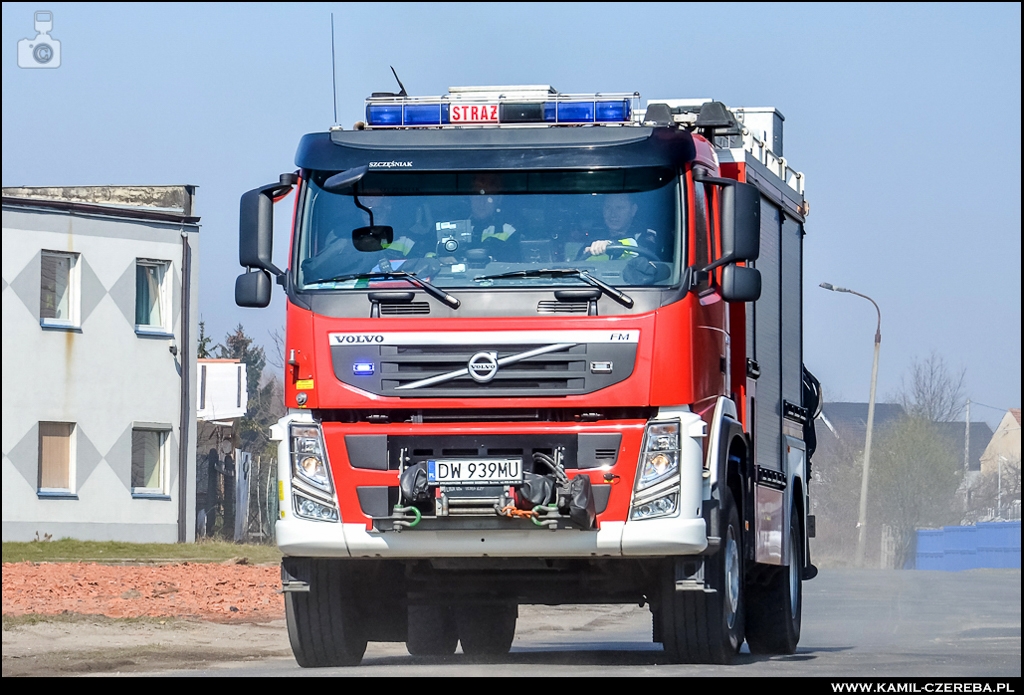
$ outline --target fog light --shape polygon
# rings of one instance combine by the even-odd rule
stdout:
[[[335,522],[339,520],[338,510],[332,506],[326,505],[298,494],[294,494],[296,515],[303,518],[319,521],[330,521]]]
[[[637,505],[633,508],[630,518],[634,520],[651,518],[671,515],[675,513],[677,505],[677,494],[673,493]]]

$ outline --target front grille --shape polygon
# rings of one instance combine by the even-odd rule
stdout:
[[[623,380],[632,373],[636,350],[636,344],[579,343],[561,350],[538,355],[500,366],[491,381],[479,382],[469,376],[466,365],[479,352],[495,352],[499,360],[543,347],[535,344],[467,345],[370,345],[360,346],[336,345],[331,348],[335,375],[341,381],[361,389],[382,395],[410,398],[437,397],[483,397],[569,395],[588,393]],[[590,362],[609,362],[615,365],[613,373],[591,374]],[[373,362],[371,374],[354,374],[353,364]],[[411,384],[460,371],[466,373],[410,388]]]
[[[433,386],[418,387],[409,392],[429,393],[438,390],[466,392],[476,392],[482,390],[553,390],[570,392],[583,390],[587,368],[586,345],[578,345],[563,351],[542,355],[501,367],[492,381],[481,384],[467,376],[452,379]],[[464,369],[473,355],[480,351],[459,346],[413,347],[386,346],[381,348],[381,384],[387,390],[395,390],[400,386],[414,383],[428,377]],[[529,345],[505,345],[492,348],[500,357],[520,353],[536,347]]]

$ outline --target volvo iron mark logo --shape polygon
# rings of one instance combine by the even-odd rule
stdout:
[[[493,379],[498,370],[497,353],[484,351],[473,355],[468,362],[467,367],[469,374],[473,380],[479,383],[486,383]]]

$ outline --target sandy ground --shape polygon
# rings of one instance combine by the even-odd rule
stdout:
[[[283,603],[280,592],[280,571],[278,566],[257,566],[233,563],[176,563],[156,565],[109,565],[93,563],[23,563],[3,563],[2,608],[4,617],[34,614],[49,615],[71,613],[117,617],[196,617],[215,620],[269,621],[283,617]]]
[[[2,676],[152,670],[190,665],[198,667],[214,662],[290,655],[283,615],[279,565],[256,566],[230,561],[226,563],[174,563],[154,565],[105,565],[93,563],[3,563],[2,602],[4,619]]]

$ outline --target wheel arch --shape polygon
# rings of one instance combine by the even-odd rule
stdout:
[[[745,528],[745,521],[751,518],[752,499],[746,481],[750,479],[752,463],[750,459],[750,440],[738,418],[735,404],[729,399],[721,397],[716,405],[712,426],[708,436],[709,448],[707,463],[708,485],[705,492],[704,515],[707,525],[709,538],[720,538],[719,516],[718,512],[721,508],[721,489],[723,485],[730,489],[740,518],[741,529]],[[744,546],[749,544],[744,536]]]

